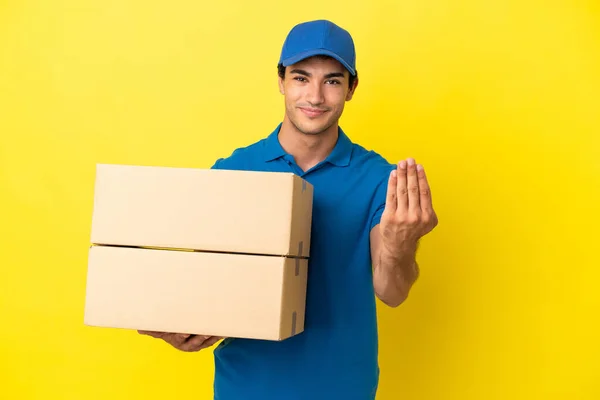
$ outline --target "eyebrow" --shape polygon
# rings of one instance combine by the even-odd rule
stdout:
[[[309,77],[313,76],[310,73],[304,70],[300,69],[295,69],[289,72],[293,74],[299,74]],[[331,72],[333,73],[326,74],[325,77],[327,79],[338,77],[344,78],[345,77],[343,73],[341,72]]]

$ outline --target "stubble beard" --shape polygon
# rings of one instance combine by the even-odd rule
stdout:
[[[317,130],[310,130],[303,128],[301,124],[297,123],[290,115],[293,113],[289,113],[288,115],[288,119],[293,126],[294,126],[296,130],[304,135],[309,136],[317,136],[322,134],[328,130],[329,129],[335,124],[336,120],[330,121],[328,123]]]

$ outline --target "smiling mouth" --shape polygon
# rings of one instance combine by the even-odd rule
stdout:
[[[306,115],[310,117],[317,117],[323,115],[328,110],[317,109],[300,107],[298,108]]]

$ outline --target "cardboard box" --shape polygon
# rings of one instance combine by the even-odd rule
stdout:
[[[218,170],[100,164],[97,168],[91,238],[93,245],[89,251],[84,323],[90,326],[172,332],[270,340],[281,340],[303,332],[312,211],[313,187],[297,175],[286,173]]]
[[[281,340],[303,332],[308,259],[266,256],[147,249],[104,246],[91,246],[89,254],[88,279],[85,312],[85,324],[90,326],[172,332],[271,340]]]
[[[310,253],[310,228],[312,212],[313,187],[297,175],[288,173],[218,170],[182,168],[112,165],[98,165],[97,169],[91,243],[102,244],[174,248],[241,253],[308,257]]]

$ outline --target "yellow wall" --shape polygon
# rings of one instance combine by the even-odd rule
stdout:
[[[349,29],[356,39],[361,84],[343,119],[343,126],[353,139],[395,161],[412,155],[426,164],[441,224],[421,245],[422,276],[408,302],[394,311],[380,307],[382,381],[379,400],[600,399],[600,346],[598,229],[600,196],[600,7],[593,1],[375,0],[371,5],[361,2],[307,0],[303,2],[64,0],[60,1],[4,0],[0,6],[0,399],[110,399],[210,398],[213,366],[211,353],[181,354],[160,342],[125,331],[84,328],[82,321],[94,172],[96,162],[209,167],[215,159],[268,134],[282,118],[283,104],[276,85],[276,63],[283,38],[292,25],[306,19],[329,17]]]

